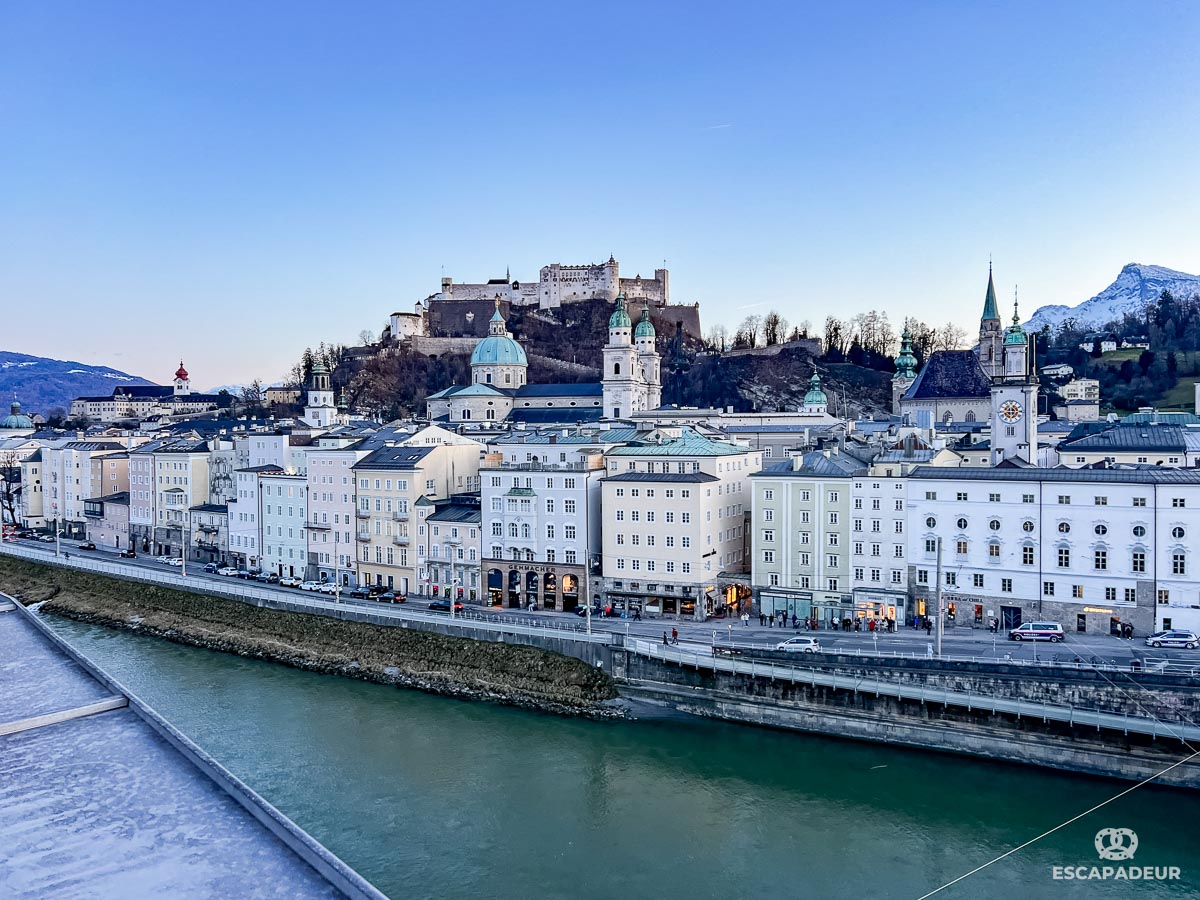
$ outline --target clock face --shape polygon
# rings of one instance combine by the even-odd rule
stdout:
[[[1007,401],[1001,405],[1000,410],[1002,418],[1008,422],[1015,422],[1020,419],[1022,412],[1022,407],[1017,401]]]

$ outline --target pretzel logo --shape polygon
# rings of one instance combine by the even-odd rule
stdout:
[[[1126,828],[1104,828],[1097,832],[1094,841],[1095,847],[1101,860],[1119,861],[1128,860],[1133,858],[1138,846],[1138,837],[1132,829]]]

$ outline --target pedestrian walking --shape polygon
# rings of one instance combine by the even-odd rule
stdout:
[[[673,627],[671,630],[672,638],[672,643],[678,644],[678,633],[677,629]]]
[[[760,612],[760,627],[765,626],[766,622],[765,621],[765,613]]]
[[[798,617],[794,612],[792,615],[792,626],[794,630],[798,630]]]
[[[932,627],[932,620],[927,615],[925,618],[925,627],[927,635],[931,635]]]
[[[664,630],[663,635],[663,645],[668,647],[670,642],[666,632]]]
[[[927,643],[927,658],[933,658],[934,654],[934,648],[932,643]]]

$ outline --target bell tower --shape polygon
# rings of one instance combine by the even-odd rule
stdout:
[[[1019,458],[1033,465],[1037,465],[1037,415],[1038,383],[1035,375],[1033,339],[1025,334],[1020,324],[1015,291],[1013,322],[1004,335],[1000,373],[993,378],[991,392],[991,465],[996,465],[1005,459]]]
[[[995,378],[1002,373],[1003,363],[1004,332],[999,314],[994,286],[991,263],[989,261],[989,275],[983,311],[980,322],[979,341],[979,360],[984,372],[991,378]]]

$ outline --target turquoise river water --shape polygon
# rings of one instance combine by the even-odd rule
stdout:
[[[323,676],[50,617],[57,631],[382,890],[395,898],[916,898],[1125,789],[1124,783],[871,745],[680,718],[603,723],[553,717]],[[935,896],[965,898],[1200,897],[1200,796],[1148,786],[1121,799]],[[1179,881],[1056,881],[1053,867],[1179,866]],[[1101,827],[1133,828],[1138,838],[1136,857],[1124,863],[1099,861],[1093,837]]]

